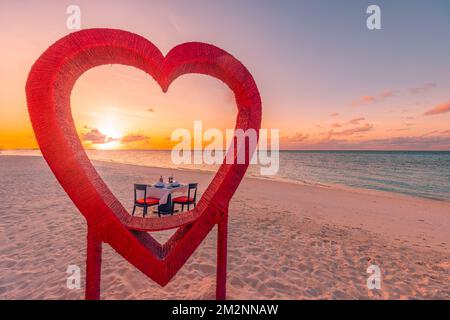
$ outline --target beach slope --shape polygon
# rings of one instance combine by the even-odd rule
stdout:
[[[450,203],[387,193],[304,185],[245,178],[230,205],[229,238],[228,299],[432,299],[449,299],[450,267]],[[86,231],[86,222],[57,182],[42,157],[0,156],[0,299],[80,299],[84,297],[83,289],[67,289],[68,265],[79,265],[84,286]],[[102,299],[199,299],[214,298],[215,288],[216,230],[214,230],[170,283],[163,289],[144,276],[108,246],[104,245],[102,273]],[[199,182],[202,192],[213,176],[207,172],[165,169],[100,162],[95,162],[96,168],[125,207],[132,210],[132,183],[151,183],[162,175],[174,174],[176,179],[186,182]],[[381,271],[381,290],[369,290],[366,283],[369,275],[366,271],[369,265],[378,265]],[[167,231],[154,235],[161,241],[166,240],[171,233]]]

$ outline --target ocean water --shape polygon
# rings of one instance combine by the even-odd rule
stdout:
[[[267,179],[281,180],[309,184],[332,185],[339,185],[356,188],[368,189],[399,193],[434,199],[450,201],[450,151],[428,152],[412,151],[281,151],[279,155],[280,162],[278,174],[271,176],[260,176],[260,165],[251,165],[246,175]],[[217,171],[218,165],[198,165],[188,164],[176,165],[171,161],[171,151],[129,150],[87,150],[90,159],[97,160],[155,167],[193,169],[211,171]],[[37,155],[39,151],[13,151],[14,154]],[[2,151],[3,154],[11,154],[12,152]]]

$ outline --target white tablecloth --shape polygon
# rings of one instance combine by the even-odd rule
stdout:
[[[169,194],[178,193],[186,193],[188,190],[188,186],[187,184],[185,185],[180,185],[179,187],[167,188],[158,188],[151,186],[147,186],[147,197],[151,197],[158,198],[159,200],[159,204],[162,205],[166,204],[168,199]]]

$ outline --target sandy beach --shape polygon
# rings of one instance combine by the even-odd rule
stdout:
[[[304,185],[250,178],[245,178],[230,204],[229,235],[228,299],[450,299],[450,202],[379,192]],[[67,289],[66,284],[68,265],[77,265],[81,268],[83,277],[85,268],[86,222],[59,185],[42,157],[0,156],[0,299],[83,299],[84,289]],[[216,233],[212,232],[165,289],[148,279],[108,246],[104,245],[102,273],[102,299],[212,299],[215,293]],[[172,174],[182,182],[200,182],[200,192],[204,190],[213,176],[210,172],[164,169],[103,162],[94,162],[98,171],[125,207],[132,210],[132,183],[153,183],[159,176]],[[377,264],[382,272],[381,290],[369,290],[366,285],[368,265]],[[167,231],[154,235],[162,241],[172,233]]]

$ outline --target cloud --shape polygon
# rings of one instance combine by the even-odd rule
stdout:
[[[379,99],[382,100],[392,97],[395,95],[394,91],[390,90],[387,90],[383,92],[379,95]]]
[[[142,141],[146,141],[150,139],[150,137],[140,134],[130,134],[121,138],[120,141],[125,144],[130,143],[138,142]]]
[[[362,96],[360,99],[352,102],[351,105],[355,107],[358,106],[371,104],[375,102],[376,102],[376,98],[372,96]]]
[[[444,131],[435,131],[437,132],[416,136],[401,136],[389,138],[367,140],[361,141],[351,141],[344,139],[331,139],[313,143],[301,142],[294,146],[290,145],[289,148],[295,148],[307,150],[450,150],[450,130],[446,130]]]
[[[424,137],[429,137],[444,136],[449,138],[450,140],[450,130],[434,130],[422,135]]]
[[[404,131],[408,131],[412,129],[408,128],[398,128],[396,129],[388,129],[385,131],[390,132],[395,132]]]
[[[85,127],[85,128],[91,130],[86,133],[82,134],[81,137],[83,141],[89,142],[93,144],[101,144],[109,142],[107,136],[101,133],[98,129]]]
[[[346,130],[324,132],[319,134],[310,136],[307,134],[298,133],[289,138],[282,139],[281,144],[283,149],[316,150],[431,150],[450,150],[450,129],[440,129],[427,132],[423,134],[415,135],[407,134],[411,129],[410,127],[404,128],[396,128],[385,130],[393,133],[398,132],[399,136],[395,136],[387,138],[364,139],[364,133],[372,130],[373,124],[366,124]],[[400,135],[402,131],[406,135]]]
[[[359,125],[360,120],[361,121],[363,121],[366,119],[363,117],[358,117],[360,118],[355,118],[350,120],[349,122],[350,124]]]
[[[437,87],[437,84],[433,82],[429,82],[417,87],[409,89],[412,94],[417,94],[425,92],[433,89]]]
[[[335,117],[339,115],[339,113],[338,112],[334,112],[330,114],[331,117]]]
[[[151,113],[155,112],[153,108],[148,108],[147,111],[149,112],[153,112]]]
[[[414,136],[396,137],[385,139],[381,139],[365,141],[363,145],[376,147],[380,147],[384,146],[390,149],[394,148],[405,149],[405,148],[412,149],[448,149],[450,146],[450,135],[433,135],[431,136],[425,135],[421,136]]]
[[[395,96],[395,92],[392,90],[386,90],[374,96],[369,95],[363,96],[360,98],[356,100],[351,103],[351,106],[355,107],[368,105],[384,101],[385,100],[394,96]]]
[[[341,127],[343,126],[339,123],[334,123],[330,126],[336,128]]]
[[[145,141],[150,139],[150,137],[144,135],[139,133],[135,134],[136,133],[131,133],[121,138],[115,138],[109,137],[96,128],[86,126],[83,128],[89,130],[89,131],[81,135],[81,139],[86,142],[93,144],[104,144],[115,141],[123,144],[127,144],[141,141]]]
[[[291,137],[287,137],[286,141],[287,140],[289,142],[301,142],[307,140],[309,136],[308,134],[296,133]]]
[[[433,108],[425,112],[424,115],[432,115],[439,114],[443,113],[450,112],[450,101],[445,103],[440,104]]]
[[[330,130],[328,133],[328,138],[330,138],[336,136],[342,137],[343,136],[350,136],[355,134],[367,132],[373,129],[373,125],[368,123],[367,124],[357,127],[339,131]]]
[[[351,102],[351,106],[356,107],[369,105],[377,103],[382,102],[397,95],[400,91],[398,90],[396,91],[389,89],[375,95],[366,95],[359,98]],[[426,92],[436,88],[437,84],[434,82],[428,82],[416,87],[410,88],[409,91],[412,94],[418,94]]]

